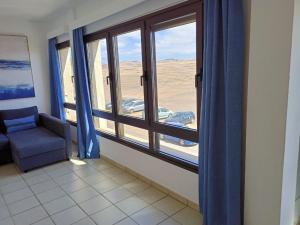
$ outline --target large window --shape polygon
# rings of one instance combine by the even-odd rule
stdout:
[[[57,48],[59,56],[61,71],[61,78],[63,87],[64,97],[64,103],[66,118],[68,121],[73,122],[73,123],[77,121],[76,116],[76,110],[75,103],[76,105],[75,85],[74,74],[72,64],[72,58],[71,49],[68,41],[61,43],[57,44]]]
[[[90,86],[95,126],[99,133],[118,142],[126,144],[146,153],[153,155],[189,169],[196,170],[198,161],[198,144],[201,83],[202,57],[202,2],[198,0],[181,4],[136,20],[85,36],[87,57],[89,65]]]

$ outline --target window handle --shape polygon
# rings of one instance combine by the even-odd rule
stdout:
[[[199,81],[202,82],[203,78],[203,70],[202,68],[199,74],[198,72],[195,76],[195,86],[197,89],[199,85]]]
[[[144,81],[146,78],[146,71],[143,72],[145,73],[141,76],[140,77],[140,85],[143,86],[144,85]]]
[[[73,76],[75,75],[71,76],[71,80],[73,84],[74,82],[75,76]]]
[[[110,76],[106,76],[106,82],[108,86],[110,81]]]

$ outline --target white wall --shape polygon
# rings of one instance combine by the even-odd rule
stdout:
[[[245,209],[245,225],[280,225],[281,198],[285,141],[285,133],[287,109],[290,66],[293,14],[293,0],[251,0],[251,7],[249,53],[249,60],[247,102],[246,135]],[[288,220],[282,217],[281,224],[286,225]]]
[[[101,137],[100,141],[101,153],[106,156],[138,173],[143,175],[167,188],[180,195],[195,203],[199,202],[198,201],[198,175],[174,165],[170,164],[158,159],[125,146]]]
[[[0,101],[0,109],[4,109],[19,108],[37,105],[41,112],[50,112],[50,103],[48,66],[47,49],[47,45],[46,34],[42,28],[41,24],[37,23],[32,23],[19,20],[14,20],[10,18],[0,18],[0,34],[26,35],[28,38],[29,48],[32,67],[33,78],[35,91],[35,98],[30,98]]]

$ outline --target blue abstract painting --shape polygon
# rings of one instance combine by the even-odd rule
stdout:
[[[4,100],[22,98],[34,97],[35,95],[32,73],[28,44],[27,38],[28,37],[24,36],[0,35],[0,100]]]

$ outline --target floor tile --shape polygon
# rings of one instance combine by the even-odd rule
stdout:
[[[0,183],[0,187],[13,183],[20,182],[18,181],[23,181],[21,176],[16,174],[13,175],[1,176]]]
[[[73,172],[57,177],[53,178],[53,179],[57,184],[62,185],[63,185],[67,183],[71,183],[79,179],[79,177],[74,173]]]
[[[9,217],[3,220],[0,220],[0,225],[14,225],[13,221],[11,217]]]
[[[79,221],[71,225],[96,225],[90,218],[86,218],[84,219]]]
[[[166,220],[159,224],[160,225],[181,225],[181,224],[170,218]]]
[[[0,208],[6,206],[6,204],[4,200],[4,199],[0,193]]]
[[[34,186],[31,186],[32,191],[36,194],[42,193],[57,187],[57,184],[52,181],[53,180],[49,180],[47,181],[33,185]]]
[[[201,224],[201,219],[200,212],[197,211],[188,207],[186,207],[186,208],[180,211],[173,216],[173,219],[182,224],[183,225],[197,225]]]
[[[119,187],[121,188],[117,188],[103,194],[105,197],[113,203],[115,203],[125,199],[133,195],[133,193],[132,193],[125,188]]]
[[[150,204],[151,204],[161,199],[166,196],[166,194],[162,192],[155,188],[151,187],[152,188],[149,188],[142,192],[137,195],[139,197],[145,201],[146,202]]]
[[[111,225],[116,223],[120,221],[125,218],[126,218],[126,215],[116,207],[115,206],[111,206],[97,213],[92,215],[91,218],[99,225]]]
[[[22,173],[21,175],[25,180],[30,178],[36,176],[44,174],[46,174],[44,170],[42,169],[38,169],[30,171],[29,171],[26,173]]]
[[[55,170],[48,172],[47,172],[49,176],[53,178],[58,178],[56,177],[62,176],[68,174],[72,172],[72,170],[66,167],[63,167],[59,168]]]
[[[70,196],[75,202],[80,203],[90,199],[94,197],[99,196],[98,192],[97,192],[93,189],[91,187],[87,187],[85,188],[75,192],[71,193]]]
[[[128,189],[132,192],[137,194],[138,193],[143,191],[150,187],[150,185],[140,180],[137,180],[133,181],[124,185],[124,187]]]
[[[140,225],[154,225],[158,224],[167,218],[167,215],[155,208],[151,206],[148,207],[143,209],[132,215],[131,218]]]
[[[109,178],[100,173],[97,173],[90,176],[81,178],[85,181],[85,182],[91,185],[96,185],[94,184],[100,183],[100,182],[105,180]]]
[[[90,176],[99,172],[94,168],[90,166],[86,167],[80,168],[74,171],[78,176],[82,178]]]
[[[51,216],[56,225],[70,225],[86,217],[86,214],[77,206],[75,206],[71,208],[61,212],[53,215],[54,216]]]
[[[43,205],[46,210],[49,214],[49,215],[53,215],[54,214],[62,211],[69,208],[77,204],[70,198],[71,197],[65,196],[61,198],[56,199]]]
[[[138,224],[134,222],[131,218],[127,217],[127,218],[115,224],[116,225],[136,225]]]
[[[42,204],[43,203],[44,203],[57,199],[57,198],[65,196],[66,194],[61,188],[57,187],[55,188],[42,193],[36,195],[36,196]]]
[[[25,188],[27,187],[27,184],[22,180],[18,180],[20,181],[13,182],[6,185],[1,186],[0,188],[0,192],[4,195],[8,193],[14,192]]]
[[[49,216],[47,214],[45,211],[41,206],[36,206],[38,207],[33,208],[22,213],[18,214],[15,216],[13,218],[15,225],[29,225],[39,221]]]
[[[97,196],[99,197],[93,198],[91,199],[86,201],[79,204],[80,208],[84,210],[88,215],[90,215],[94,213],[98,212],[112,205],[112,204],[103,197],[101,196]]]
[[[124,173],[122,172],[124,171],[119,168],[115,167],[111,167],[111,168],[106,169],[102,171],[101,172],[105,175],[111,177],[117,176],[118,175],[122,173]]]
[[[89,185],[80,179],[77,180],[71,183],[67,183],[61,186],[62,189],[68,193],[72,193],[76,191],[80,190],[88,186]]]
[[[118,184],[114,181],[113,180],[108,178],[108,179],[101,181],[101,182],[94,185],[93,186],[94,189],[100,193],[104,193],[116,188],[117,187],[119,187],[119,184]]]
[[[48,218],[41,220],[36,223],[32,224],[35,225],[55,225],[52,220],[48,217]]]
[[[111,178],[114,180],[114,181],[121,185],[122,185],[132,182],[137,179],[137,178],[128,173],[124,173],[126,172],[119,174]]]
[[[27,187],[26,188],[10,193],[7,194],[2,197],[4,198],[6,203],[9,204],[13,203],[14,202],[19,201],[28,197],[33,196],[33,192]]]
[[[11,214],[11,215],[15,215],[40,205],[37,199],[33,196],[30,197],[25,199],[24,199],[8,205],[9,210]]]
[[[40,183],[51,179],[51,177],[50,177],[46,174],[41,174],[39,175],[34,176],[27,178],[25,178],[25,182],[29,185],[31,186],[32,185]]]
[[[148,206],[148,204],[139,198],[135,196],[133,196],[129,198],[119,202],[115,205],[128,215],[130,215]]]
[[[5,206],[1,207],[0,208],[0,220],[2,220],[10,216],[8,208]]]
[[[174,214],[182,209],[186,207],[185,205],[178,201],[173,198],[169,197],[164,198],[153,204],[153,206],[164,212],[166,214],[170,216]]]

